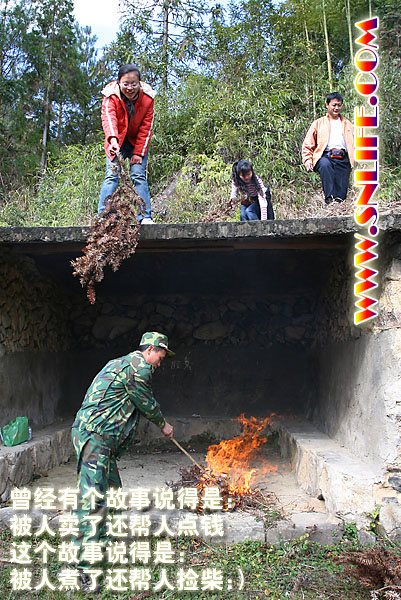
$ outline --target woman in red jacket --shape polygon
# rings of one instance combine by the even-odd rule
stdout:
[[[147,84],[141,81],[140,69],[132,63],[121,67],[118,73],[118,80],[110,83],[101,91],[104,95],[101,112],[102,126],[105,134],[106,170],[106,175],[101,188],[98,210],[99,216],[104,209],[108,198],[117,188],[119,179],[118,173],[114,172],[111,165],[116,162],[116,154],[119,150],[124,158],[129,158],[131,178],[138,194],[145,201],[146,209],[144,216],[138,216],[143,224],[152,224],[150,195],[145,172],[148,155],[148,148],[151,137],[154,113],[154,99],[156,92]]]

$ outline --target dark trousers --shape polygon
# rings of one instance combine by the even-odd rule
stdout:
[[[347,154],[344,158],[331,158],[328,153],[324,153],[315,165],[314,170],[319,173],[321,180],[326,203],[331,200],[331,197],[346,200],[348,184],[351,167]]]

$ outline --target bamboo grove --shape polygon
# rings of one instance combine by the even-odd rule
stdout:
[[[279,217],[311,214],[310,204],[320,189],[317,176],[307,174],[300,163],[300,146],[310,121],[325,114],[324,99],[329,91],[338,90],[345,99],[343,114],[352,120],[358,99],[354,86],[355,23],[373,13],[379,17],[382,202],[388,209],[400,202],[400,169],[401,127],[397,108],[401,90],[399,73],[401,58],[400,44],[401,12],[398,0],[237,0],[222,4],[204,0],[121,0],[122,21],[115,40],[100,53],[95,48],[95,38],[89,27],[81,28],[74,19],[72,0],[0,0],[0,225],[75,225],[89,223],[95,214],[98,194],[104,170],[100,116],[101,88],[114,77],[120,64],[135,62],[141,67],[143,79],[157,89],[156,118],[149,158],[149,179],[157,221],[197,221],[228,199],[231,162],[240,158],[251,158],[259,175],[271,185]]]

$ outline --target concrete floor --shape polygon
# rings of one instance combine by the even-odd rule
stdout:
[[[256,540],[268,543],[299,538],[307,533],[312,540],[325,544],[336,543],[342,531],[341,520],[328,513],[324,501],[311,497],[297,485],[295,473],[289,461],[282,458],[279,449],[273,444],[260,447],[258,456],[252,460],[252,468],[258,469],[251,486],[260,490],[267,499],[266,505],[258,511],[254,508],[244,510],[240,509],[223,513],[224,535],[216,541],[229,545],[246,540]],[[124,489],[129,492],[135,488],[150,489],[149,499],[153,490],[181,481],[180,468],[190,469],[193,465],[190,459],[176,448],[173,444],[164,439],[165,444],[145,447],[139,440],[119,462],[118,465]],[[68,488],[76,489],[76,457],[46,472],[40,471],[41,475],[25,485],[31,487],[32,491],[39,488],[53,488],[56,498],[60,490]],[[195,435],[196,442],[181,442],[198,463],[206,466],[205,459],[207,447],[211,441],[201,442]],[[187,511],[177,509],[168,513],[168,519],[174,529],[181,520],[186,518]],[[0,527],[7,526],[14,513],[9,502],[9,507],[0,508]],[[163,512],[155,508],[153,501],[148,513],[153,526],[157,527]],[[61,511],[52,510],[49,514],[50,520],[56,528]],[[271,471],[262,476],[261,465],[267,462]],[[213,544],[217,539],[208,538],[204,532],[200,531],[200,535]],[[41,515],[30,513],[34,519],[41,519]],[[36,440],[38,444],[41,438],[38,433]]]
[[[151,490],[165,486],[171,482],[177,482],[181,480],[180,469],[193,467],[191,460],[180,451],[155,451],[147,453],[131,453],[124,456],[118,463],[120,475],[125,489],[138,488],[147,488]],[[264,449],[258,460],[255,460],[252,466],[258,468],[262,461],[268,461],[272,467],[277,467],[277,471],[258,478],[257,473],[252,486],[259,489],[263,492],[276,495],[277,500],[277,507],[286,517],[295,512],[313,512],[326,513],[324,502],[311,497],[301,490],[296,482],[294,472],[289,463],[283,460],[276,449]],[[42,476],[28,485],[34,489],[41,487],[52,487],[56,490],[67,488],[74,488],[76,484],[76,463],[74,458],[67,463],[50,470],[46,477]],[[195,452],[190,454],[200,465],[205,465],[205,453]]]

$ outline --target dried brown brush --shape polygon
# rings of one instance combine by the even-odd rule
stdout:
[[[179,471],[182,478],[177,482],[166,482],[175,492],[182,487],[196,487],[200,493],[207,486],[214,486],[219,488],[220,493],[222,500],[223,511],[240,509],[244,510],[270,508],[276,505],[277,500],[274,494],[263,494],[260,490],[256,489],[247,494],[243,494],[231,490],[229,480],[224,476],[207,469],[201,471],[198,466],[193,466],[189,468],[182,467]],[[202,514],[203,510],[202,502],[201,501],[196,511]]]
[[[216,222],[221,220],[225,220],[229,217],[233,218],[235,214],[235,207],[231,200],[220,203],[216,206],[208,211],[200,220],[200,222]]]
[[[119,152],[116,159],[121,169],[119,187],[108,200],[105,210],[93,222],[86,246],[83,250],[84,255],[71,262],[74,268],[73,275],[79,277],[81,285],[87,287],[87,297],[92,305],[96,300],[95,285],[104,278],[104,268],[109,265],[115,273],[124,260],[134,253],[139,240],[140,232],[140,226],[136,215],[138,210],[142,215],[145,208],[145,203],[135,190],[131,181],[124,168],[123,159]]]
[[[346,565],[346,573],[355,577],[367,588],[374,589],[371,593],[372,599],[395,600],[401,600],[401,557],[394,552],[391,552],[382,546],[379,545],[360,552],[350,552],[339,557],[338,561]]]

